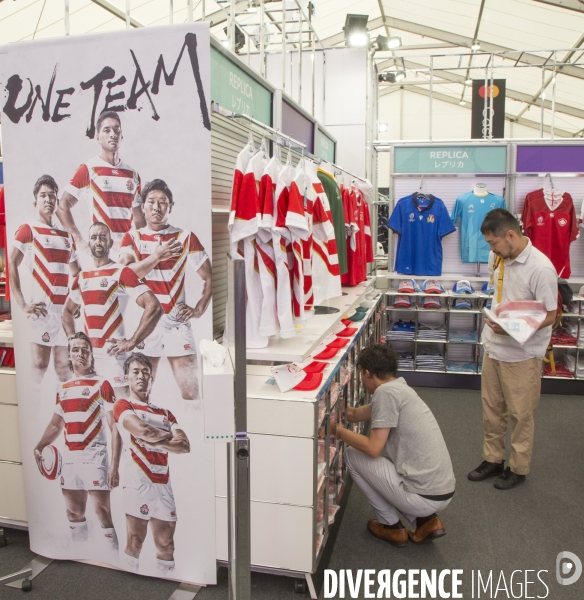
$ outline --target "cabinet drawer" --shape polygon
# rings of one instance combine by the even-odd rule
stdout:
[[[2,482],[0,494],[0,517],[14,520],[27,521],[25,499],[23,472],[22,465],[17,465],[0,462],[0,482]]]
[[[307,572],[313,572],[313,512],[311,508],[264,503],[252,501],[250,506],[251,520],[251,563],[254,565]],[[228,557],[227,526],[227,498],[216,498],[216,537],[217,559],[226,561]]]
[[[17,462],[21,462],[21,455],[18,420],[18,407],[12,405],[0,404],[0,460],[12,461]]]
[[[17,404],[16,383],[16,375],[13,373],[0,372],[0,403],[7,404]]]
[[[248,398],[247,403],[248,425],[248,431],[253,433],[303,437],[313,437],[315,433],[315,403],[270,399]]]

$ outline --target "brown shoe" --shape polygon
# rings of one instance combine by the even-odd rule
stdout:
[[[436,516],[415,529],[409,530],[408,534],[411,541],[417,544],[428,542],[443,536],[446,534],[444,527],[440,519]]]
[[[392,545],[398,547],[402,547],[407,545],[408,537],[405,527],[404,528],[394,529],[384,526],[384,524],[378,522],[378,521],[374,519],[368,521],[367,528],[372,535],[378,538],[388,542]]]

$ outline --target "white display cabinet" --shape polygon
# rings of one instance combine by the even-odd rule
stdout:
[[[357,331],[323,370],[323,380],[319,389],[309,392],[293,391],[282,393],[272,379],[270,365],[305,360],[351,309],[359,305],[370,288],[367,283],[352,288],[344,288],[344,296],[322,303],[339,309],[338,313],[314,316],[295,337],[289,340],[271,340],[269,348],[261,350],[248,350],[247,385],[248,434],[251,441],[251,561],[253,570],[281,574],[307,581],[310,593],[316,597],[313,575],[317,572],[344,496],[347,474],[343,456],[344,448],[330,433],[330,420],[339,422],[346,405],[356,406],[367,401],[354,365],[360,349],[368,344],[380,341],[384,330],[384,296],[380,295],[364,319],[353,324]],[[216,504],[218,561],[226,562],[228,557],[227,518],[227,457],[225,444],[216,444]]]

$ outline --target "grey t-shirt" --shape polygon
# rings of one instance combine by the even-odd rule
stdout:
[[[385,446],[387,455],[403,478],[405,491],[425,495],[440,495],[452,493],[455,488],[455,479],[449,454],[440,429],[433,414],[424,402],[402,377],[377,387],[373,395],[371,428],[392,428]]]

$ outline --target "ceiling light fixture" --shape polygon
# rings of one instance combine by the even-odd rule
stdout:
[[[345,25],[343,29],[345,37],[345,42],[347,47],[365,47],[368,45],[369,39],[367,27],[368,19],[368,15],[347,14]]]
[[[480,50],[480,43],[476,40],[472,43],[471,50],[476,51]]]
[[[464,106],[466,105],[466,101],[463,99],[461,99],[459,103],[459,105]]]
[[[401,46],[402,42],[401,37],[396,36],[388,37],[379,34],[375,41],[378,50],[383,50],[387,51]]]
[[[469,77],[469,78],[466,79],[464,83],[466,84],[464,85],[471,86],[473,82],[473,79]]]
[[[237,53],[244,47],[246,40],[244,32],[235,24],[235,52]],[[231,44],[229,38],[226,43],[223,43],[225,47],[230,48]],[[223,29],[226,36],[228,36],[228,28],[226,27]]]
[[[398,71],[395,76],[396,83],[397,81],[401,81],[406,78],[406,74],[405,71]]]
[[[388,130],[388,123],[378,123],[378,131],[381,132],[387,132]]]

